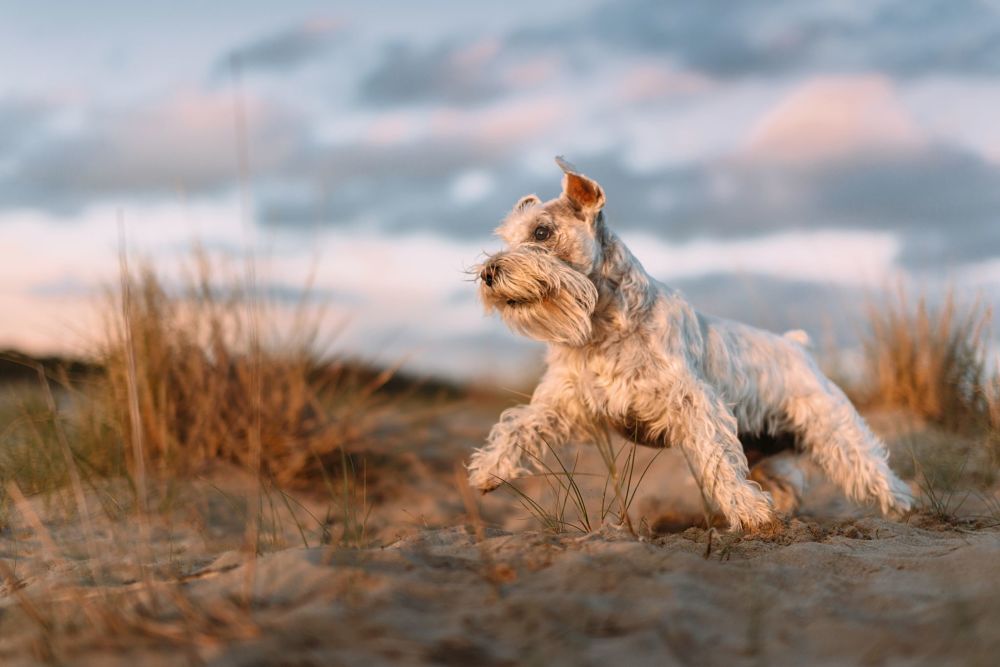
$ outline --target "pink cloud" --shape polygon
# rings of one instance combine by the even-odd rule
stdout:
[[[207,173],[224,179],[232,173],[237,125],[232,92],[208,93],[197,91],[184,91],[159,104],[118,116],[106,129],[111,146],[121,159],[141,169],[161,170],[182,179],[187,175]],[[289,157],[298,136],[290,136],[288,130],[296,125],[292,114],[276,105],[259,99],[244,97],[242,103],[246,122],[247,140],[252,148],[252,156],[256,166],[271,169]]]
[[[632,104],[657,100],[676,95],[687,95],[705,92],[713,87],[712,80],[700,74],[676,69],[660,64],[645,64],[636,67],[632,67],[618,84],[618,98],[623,102]]]
[[[561,61],[557,58],[552,56],[539,56],[526,61],[515,64],[507,68],[504,74],[504,80],[515,87],[524,88],[540,85],[555,79],[559,73]]]
[[[925,144],[924,136],[900,101],[890,82],[881,75],[845,77],[824,77],[812,80],[794,90],[758,121],[751,131],[743,151],[744,156],[759,160],[798,163],[809,163],[840,159],[850,155],[905,152],[918,149]]]
[[[451,58],[454,65],[465,70],[471,70],[486,66],[496,58],[500,51],[501,45],[500,41],[495,38],[484,38],[454,53]]]
[[[431,135],[440,138],[457,138],[489,144],[502,144],[507,145],[530,140],[546,133],[567,117],[565,99],[550,96],[516,101],[509,104],[499,105],[480,111],[469,111],[451,108],[435,112],[432,116],[430,125]]]

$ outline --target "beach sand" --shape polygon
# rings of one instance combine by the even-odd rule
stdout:
[[[816,483],[801,516],[747,537],[697,526],[700,507],[696,488],[676,452],[639,451],[637,470],[656,457],[629,508],[635,535],[608,514],[600,521],[602,477],[580,476],[592,532],[544,530],[508,489],[475,499],[472,513],[455,469],[493,416],[488,409],[449,421],[456,430],[427,437],[418,449],[398,447],[377,454],[382,467],[370,470],[366,511],[354,517],[364,529],[343,537],[344,517],[316,490],[259,493],[250,475],[221,466],[189,480],[151,483],[149,510],[144,516],[121,500],[131,493],[123,480],[88,485],[83,494],[36,497],[11,505],[0,545],[4,584],[0,600],[0,664],[143,665],[766,665],[993,665],[1000,650],[1000,530],[987,518],[943,522],[924,511],[894,522],[853,506],[823,483]],[[566,452],[581,472],[601,470],[592,446]],[[257,556],[247,549],[249,517],[260,517]],[[545,503],[544,480],[535,479],[521,488]],[[569,505],[564,517],[579,520]]]

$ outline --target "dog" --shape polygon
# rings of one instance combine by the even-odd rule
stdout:
[[[725,519],[731,529],[753,531],[774,521],[778,512],[794,511],[804,487],[803,473],[785,459],[757,465],[752,476],[740,437],[765,438],[790,434],[799,455],[812,461],[853,500],[876,505],[886,515],[906,512],[913,502],[909,487],[890,470],[887,451],[840,389],[822,373],[807,350],[808,337],[799,330],[780,335],[695,311],[680,293],[654,280],[604,221],[605,194],[600,185],[557,156],[563,174],[561,195],[543,203],[535,194],[521,198],[496,231],[508,246],[476,267],[478,291],[487,313],[496,312],[514,332],[548,343],[547,368],[529,403],[504,410],[483,447],[474,451],[467,466],[470,485],[485,492],[536,470],[545,450],[584,436],[593,424],[605,424],[639,445],[680,448],[712,511]]]

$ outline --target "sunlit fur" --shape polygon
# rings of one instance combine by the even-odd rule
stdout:
[[[488,311],[497,311],[513,330],[549,343],[548,367],[529,404],[506,410],[489,434],[486,446],[474,452],[469,465],[470,484],[486,491],[535,469],[546,448],[561,445],[595,420],[638,434],[642,444],[679,447],[707,498],[735,529],[752,529],[773,520],[774,501],[758,482],[783,492],[779,510],[794,509],[805,481],[793,464],[773,462],[750,480],[748,463],[737,433],[794,433],[803,456],[811,459],[853,499],[877,505],[885,513],[908,510],[912,500],[908,488],[888,467],[886,450],[838,387],[826,378],[805,348],[808,338],[799,330],[781,336],[738,323],[697,313],[677,292],[653,280],[603,220],[604,194],[599,185],[560,161],[565,173],[561,196],[544,203],[532,195],[522,199],[497,230],[508,247],[481,265],[480,295]],[[540,226],[552,231],[543,241],[535,235]]]

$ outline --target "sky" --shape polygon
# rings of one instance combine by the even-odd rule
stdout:
[[[1000,271],[1000,3],[957,0],[830,0],[818,2],[633,0],[478,3],[464,2],[142,2],[32,3],[0,2],[0,346],[70,353],[85,349],[96,322],[95,301],[116,276],[120,227],[131,254],[148,258],[169,275],[190,258],[195,241],[222,258],[257,257],[261,285],[275,298],[292,300],[308,281],[340,333],[336,346],[345,353],[449,377],[513,379],[538,367],[540,346],[520,340],[481,312],[467,269],[501,245],[491,232],[521,195],[558,196],[560,175],[552,157],[563,154],[606,189],[608,221],[655,277],[681,289],[700,309],[775,329],[804,327],[821,340],[856,343],[866,298],[899,283],[934,294],[953,286],[962,298],[997,303]]]

